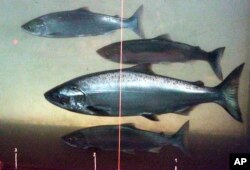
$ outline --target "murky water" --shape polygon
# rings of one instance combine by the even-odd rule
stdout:
[[[93,37],[57,39],[38,37],[25,33],[19,26],[36,17],[52,12],[77,9],[85,6],[95,12],[111,15],[120,15],[121,2],[116,0],[80,0],[76,1],[70,0],[45,0],[41,1],[27,0],[0,0],[1,4],[0,9],[0,60],[2,64],[0,68],[0,107],[0,161],[4,163],[5,168],[14,168],[14,148],[18,148],[18,155],[19,169],[43,169],[47,168],[58,169],[93,169],[93,151],[83,151],[66,146],[61,142],[60,137],[74,130],[86,127],[109,124],[118,124],[118,119],[114,118],[90,116],[73,113],[57,107],[48,102],[42,95],[48,90],[62,83],[78,76],[95,72],[119,68],[119,64],[104,59],[97,54],[96,50],[106,45],[120,40],[120,30],[109,34]],[[210,51],[223,46],[227,47],[221,62],[224,78],[240,64],[245,62],[245,66],[240,79],[239,95],[239,102],[244,122],[240,123],[236,121],[219,105],[212,103],[208,103],[196,106],[187,116],[168,113],[159,116],[160,122],[153,122],[141,117],[123,117],[121,122],[132,122],[139,128],[158,132],[162,131],[172,133],[176,131],[185,121],[190,120],[190,133],[187,146],[193,155],[192,159],[186,157],[173,147],[165,147],[159,154],[145,153],[139,153],[134,155],[122,154],[121,159],[122,169],[158,169],[174,168],[177,157],[179,169],[227,169],[229,153],[236,152],[250,152],[249,143],[249,75],[250,62],[249,58],[250,48],[250,20],[250,4],[249,0],[243,0],[239,3],[231,0],[211,1],[192,0],[188,1],[178,0],[174,1],[168,0],[155,1],[151,0],[125,0],[124,5],[124,17],[130,17],[140,5],[144,5],[143,22],[143,28],[147,38],[155,37],[161,34],[168,33],[173,40],[199,46],[205,50]],[[155,73],[190,81],[203,80],[206,86],[214,87],[220,83],[207,62],[198,61],[188,63],[154,64],[153,69]],[[97,169],[111,170],[117,168],[117,152],[97,152]],[[139,38],[133,31],[126,29],[123,36],[124,40],[130,40]],[[131,65],[123,65],[127,67]]]

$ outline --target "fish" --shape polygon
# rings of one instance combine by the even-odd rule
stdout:
[[[179,42],[173,41],[168,34],[164,34],[150,39],[141,39],[122,41],[123,48],[122,52],[123,58],[122,62],[126,64],[136,64],[153,63],[170,62],[168,63],[175,62],[186,62],[194,60],[200,60],[207,61],[211,66],[214,72],[219,79],[223,81],[223,77],[222,70],[220,64],[225,48],[226,47],[221,47],[214,50],[210,52],[203,51],[199,46],[194,46]],[[97,52],[98,54],[107,59],[116,62],[120,62],[120,46],[121,42],[116,42],[98,49]]]
[[[162,148],[167,145],[171,145],[180,149],[183,153],[188,154],[188,152],[184,144],[187,139],[187,134],[189,127],[189,121],[187,121],[176,133],[172,135],[166,134],[162,132],[158,133],[144,130],[136,128],[133,123],[128,123],[120,125],[121,135],[121,151],[127,153],[134,154],[137,152],[141,152],[145,151],[146,152],[159,153]],[[85,150],[90,149],[96,149],[104,151],[116,151],[118,148],[118,139],[119,125],[100,125],[102,126],[97,126],[86,128],[73,132],[62,137],[61,138],[63,142],[72,147],[83,149]]]
[[[221,106],[235,119],[240,122],[242,122],[241,113],[238,102],[238,94],[239,80],[244,64],[243,63],[232,71],[225,80],[215,87],[205,87],[201,81],[195,82],[191,82],[155,74],[152,70],[149,64],[138,65],[128,68],[123,69],[121,75],[119,70],[111,70],[93,73],[81,76],[57,86],[46,92],[44,95],[47,100],[58,107],[74,112],[83,114],[99,116],[119,116],[119,99],[121,99],[121,103],[122,116],[141,116],[154,121],[159,121],[157,115],[168,113],[172,113],[185,114],[190,112],[194,106],[203,103],[208,103],[213,102]],[[119,95],[121,89],[121,98]]]
[[[141,5],[137,10],[132,17],[128,18],[121,18],[117,15],[113,16],[97,13],[91,11],[86,7],[81,8],[69,11],[64,11],[47,14],[34,19],[28,22],[21,26],[22,29],[31,34],[37,36],[56,38],[79,37],[91,36],[95,36],[109,33],[116,30],[121,28],[121,23],[122,21],[123,28],[127,28],[131,29],[142,38],[145,37],[142,27],[141,18],[143,11],[143,6]]]

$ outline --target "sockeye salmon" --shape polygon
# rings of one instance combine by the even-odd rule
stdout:
[[[137,151],[144,151],[158,153],[163,146],[170,145],[175,146],[185,153],[188,153],[184,145],[185,141],[186,141],[185,137],[189,127],[189,122],[186,122],[175,134],[171,135],[164,134],[163,132],[159,133],[152,132],[144,130],[138,129],[132,124],[125,124],[121,125],[121,134],[122,138],[121,143],[121,151],[128,153],[134,153]],[[70,146],[82,149],[91,149],[89,148],[100,149],[106,151],[116,151],[118,147],[118,135],[119,129],[118,125],[104,125],[102,126],[98,126],[82,129],[71,133],[62,137],[63,142]]]
[[[221,69],[220,62],[224,52],[225,47],[221,47],[214,50],[210,52],[207,52],[201,49],[197,46],[193,46],[186,44],[178,42],[172,41],[167,34],[166,34],[150,39],[141,39],[135,40],[123,41],[123,63],[132,64],[156,63],[163,62],[187,62],[193,60],[203,60],[209,62],[213,70],[219,79],[223,80],[223,77]],[[116,42],[99,49],[97,52],[100,55],[105,58],[115,62],[120,62],[120,42]]]
[[[130,28],[141,37],[145,37],[141,26],[141,22],[140,18],[142,14],[143,10],[143,6],[140,6],[133,16],[127,19],[126,18],[122,19],[118,15],[114,16],[111,16],[103,14],[92,12],[86,7],[85,7],[70,11],[66,11],[51,13],[34,19],[23,25],[22,28],[29,33],[39,36],[58,38],[86,36],[94,36],[108,33],[115,30],[120,29],[121,25],[121,22],[123,22],[123,28]]]
[[[122,104],[122,116],[133,116],[140,115],[152,120],[158,120],[156,115],[166,113],[182,113],[190,109],[196,105],[203,103],[213,102],[222,106],[232,117],[241,122],[242,121],[240,109],[238,103],[238,94],[239,78],[243,68],[244,64],[242,64],[235,69],[222,83],[215,87],[204,87],[200,81],[195,83],[189,82],[155,74],[150,68],[150,64],[144,64],[125,69],[123,69],[121,80],[120,79],[120,70],[112,70],[85,75],[74,79],[60,85],[52,89],[45,93],[45,98],[52,103],[62,108],[75,112],[85,114],[101,116],[119,116],[119,106],[120,80],[121,82],[121,90],[122,94],[121,98]]]

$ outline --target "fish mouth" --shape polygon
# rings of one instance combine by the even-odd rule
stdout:
[[[23,24],[21,27],[22,29],[26,31],[26,24]]]
[[[32,20],[22,25],[21,24],[21,29],[25,31],[25,32],[36,36],[40,36],[44,37],[44,33],[46,33],[47,27],[45,22],[41,19],[35,19],[33,20]]]
[[[59,98],[58,99],[54,97],[53,93],[52,93],[49,91],[45,93],[44,96],[48,102],[49,101],[51,104],[55,104],[54,105],[67,110],[78,113],[79,112],[77,112],[72,108],[67,107],[65,104],[66,103],[61,102]]]
[[[32,34],[31,30],[30,32],[28,28],[28,23],[25,24],[24,23],[21,27],[22,30],[28,33]]]
[[[49,101],[51,101],[51,96],[50,98],[49,92],[46,92],[44,95],[45,98]]]
[[[23,25],[22,24],[21,28],[23,31],[29,34],[37,36],[41,36],[41,34],[33,32],[29,30],[27,25],[29,24],[27,23]]]
[[[47,100],[51,103],[57,106],[62,107],[59,103],[55,101],[55,100],[52,96],[50,92],[51,91],[49,91],[45,93],[44,96],[46,99]]]

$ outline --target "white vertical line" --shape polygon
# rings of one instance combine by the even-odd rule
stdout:
[[[15,157],[15,170],[17,170],[17,148],[14,149]]]
[[[179,170],[178,169],[176,164],[175,166],[175,170]],[[178,161],[176,157],[175,160],[175,161],[177,165],[177,160]]]
[[[96,160],[96,152],[93,153],[94,161],[94,170],[98,170],[97,169],[96,163],[97,165]]]

